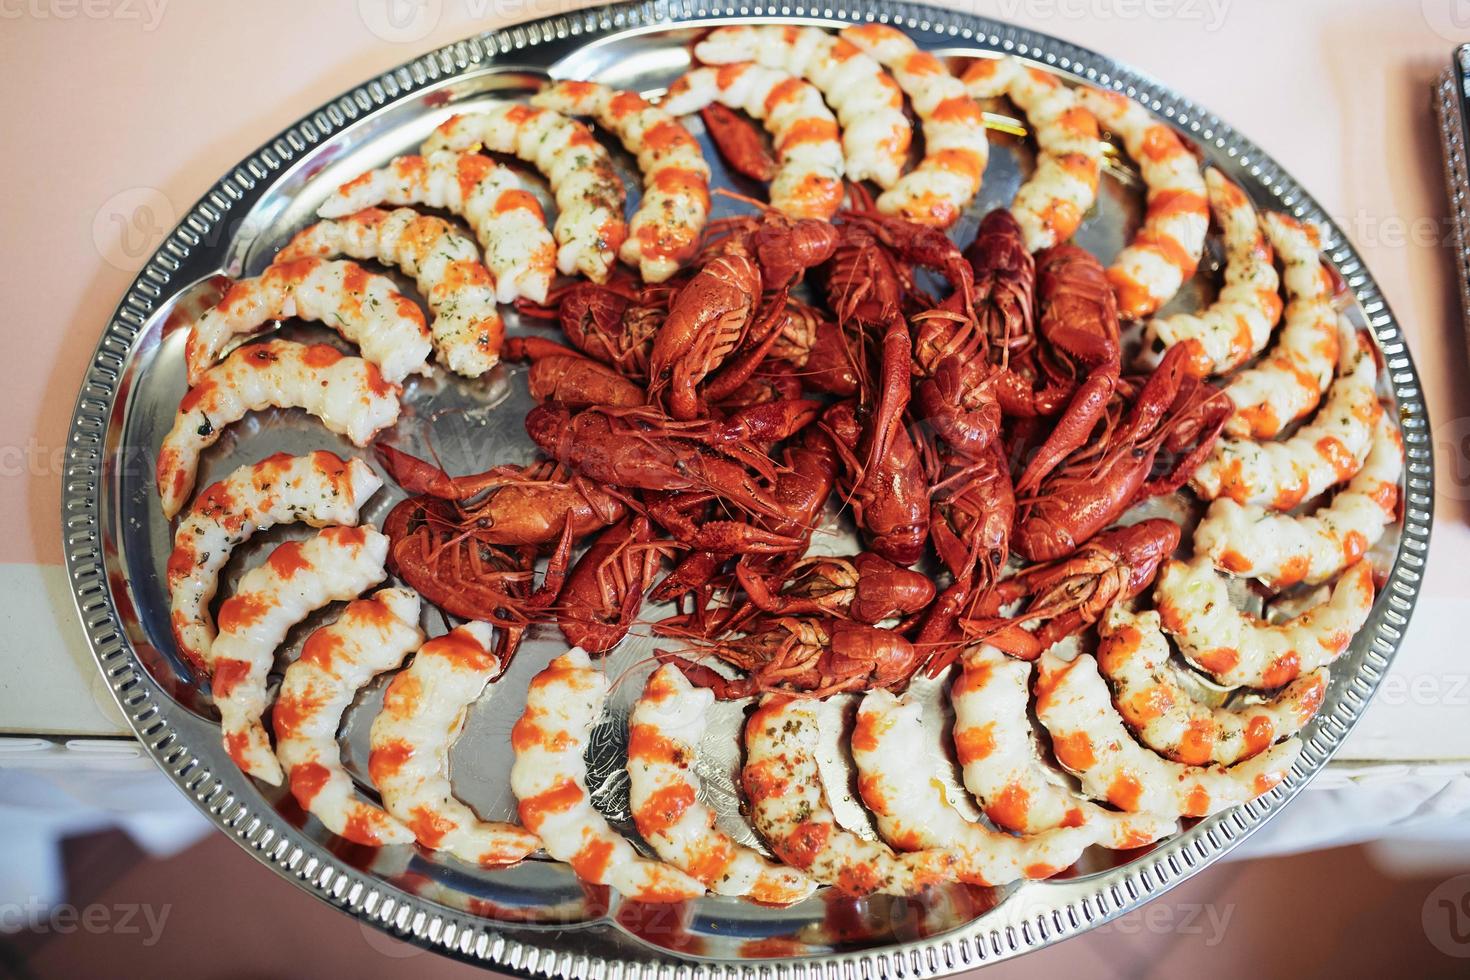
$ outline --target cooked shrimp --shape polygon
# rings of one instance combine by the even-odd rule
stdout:
[[[559,81],[541,90],[531,100],[534,105],[572,115],[588,116],[617,136],[625,148],[636,157],[643,179],[643,194],[628,226],[628,235],[619,250],[619,258],[638,269],[646,283],[666,282],[694,253],[711,209],[709,186],[710,168],[697,141],[675,117],[645,100],[636,92],[618,90],[593,82]]]
[[[213,699],[220,715],[224,745],[232,759],[247,774],[277,786],[283,776],[260,718],[268,705],[267,676],[289,629],[311,612],[331,602],[353,599],[383,579],[389,539],[370,527],[328,527],[305,541],[288,541],[277,547],[265,561],[242,576],[235,592],[221,604],[218,618],[219,632],[208,654]]]
[[[478,247],[446,220],[402,208],[389,212],[370,207],[340,220],[324,220],[301,230],[275,258],[277,264],[309,257],[325,258],[340,255],[397,266],[416,280],[420,292],[435,315],[430,331],[433,346],[442,362],[454,372],[474,378],[497,364],[504,329],[496,303],[495,280],[480,261]]]
[[[1237,409],[1224,428],[1227,436],[1271,438],[1316,407],[1333,374],[1339,355],[1339,329],[1332,303],[1333,285],[1328,271],[1321,261],[1317,231],[1284,214],[1269,212],[1262,215],[1264,231],[1283,263],[1282,278],[1287,300],[1283,325],[1272,348],[1258,364],[1234,375],[1226,389]]]
[[[1323,666],[1296,679],[1266,702],[1234,708],[1211,708],[1195,700],[1183,687],[1169,663],[1170,648],[1155,610],[1133,614],[1115,602],[1101,619],[1097,665],[1112,686],[1114,703],[1123,720],[1145,745],[1174,762],[1195,766],[1210,764],[1229,766],[1260,754],[1281,738],[1296,734],[1313,718],[1323,701],[1329,676]]]
[[[531,681],[525,711],[512,730],[511,741],[515,756],[510,776],[511,788],[518,799],[521,821],[540,836],[549,855],[570,865],[579,878],[588,883],[607,885],[634,902],[678,902],[705,894],[702,883],[672,865],[642,857],[628,841],[615,831],[592,804],[586,781],[585,753],[591,731],[603,709],[610,688],[606,674],[594,667],[585,651],[576,647],[555,659]]]
[[[1376,390],[1377,365],[1369,338],[1360,334],[1344,319],[1342,325],[1342,366],[1326,400],[1311,423],[1300,428],[1289,439],[1274,441],[1241,437],[1220,439],[1211,454],[1193,473],[1190,486],[1206,500],[1225,496],[1239,503],[1286,511],[1353,477],[1362,466],[1372,444],[1377,420],[1382,411]]]
[[[1187,660],[1225,686],[1275,689],[1287,684],[1303,673],[1331,663],[1344,651],[1373,608],[1374,588],[1371,562],[1362,559],[1347,569],[1334,585],[1329,599],[1282,623],[1268,623],[1237,608],[1230,598],[1227,578],[1214,569],[1208,556],[1200,555],[1188,563],[1172,561],[1165,566],[1155,588],[1155,602],[1163,624]]]
[[[1213,304],[1203,311],[1149,320],[1140,361],[1148,367],[1156,367],[1166,349],[1189,340],[1195,341],[1190,367],[1200,377],[1230,372],[1264,349],[1282,313],[1279,278],[1273,263],[1273,251],[1263,235],[1257,212],[1246,193],[1214,167],[1205,172],[1210,207],[1221,230],[1226,258],[1223,284]]]
[[[197,671],[203,673],[207,652],[215,637],[215,627],[209,608],[217,589],[218,576],[236,547],[258,532],[276,525],[300,521],[317,528],[333,525],[356,525],[360,506],[382,486],[382,481],[368,464],[356,458],[346,461],[324,450],[301,456],[278,453],[252,465],[242,466],[201,492],[175,532],[173,549],[167,563],[172,629],[180,652]]]
[[[913,130],[904,110],[902,90],[881,65],[848,41],[819,28],[790,25],[739,25],[716,28],[695,46],[695,58],[708,65],[722,65],[750,61],[804,78],[816,86],[836,113],[841,126],[846,178],[856,181],[872,180],[885,189],[897,182],[905,166]]]
[[[1035,710],[1038,718],[1050,734],[1055,755],[1062,766],[1079,777],[1083,791],[1097,800],[1105,800],[1125,812],[1147,812],[1193,817],[1205,816],[1258,797],[1281,783],[1302,751],[1299,739],[1292,738],[1230,768],[1186,766],[1161,757],[1133,740],[1112,702],[1094,656],[1083,653],[1069,663],[1048,652],[1040,658]]]
[[[837,121],[814,86],[790,74],[747,62],[714,68],[702,67],[691,70],[671,85],[661,104],[671,115],[689,115],[715,102],[744,111],[761,122],[773,137],[779,167],[769,189],[770,204],[779,211],[797,218],[828,219],[834,215],[843,199],[844,162]]]
[[[422,312],[384,276],[374,274],[351,262],[307,258],[271,266],[261,276],[236,282],[216,305],[204,313],[192,326],[185,349],[189,384],[198,384],[233,337],[258,333],[267,322],[294,316],[326,324],[359,347],[364,358],[377,366],[385,379],[398,384],[411,373],[428,373],[427,358],[432,348]]]
[[[1011,55],[997,59],[976,59],[961,78],[970,95],[977,98],[1007,96],[1027,117],[1037,145],[1036,167],[1031,175],[1020,187],[1009,209],[1021,227],[1028,250],[1037,251],[1069,240],[1096,201],[1102,166],[1101,140],[1096,118],[1080,104],[1076,92],[1050,73],[1028,65]]]
[[[988,145],[982,111],[960,82],[932,55],[919,49],[910,37],[887,25],[871,23],[845,28],[840,36],[890,70],[909,100],[922,125],[925,155],[916,168],[878,197],[878,210],[924,224],[946,228],[954,223],[979,190],[988,161]]]
[[[980,802],[988,818],[1000,828],[1027,835],[1037,835],[1057,828],[1090,827],[1101,845],[1117,850],[1141,847],[1174,832],[1177,822],[1171,817],[1115,812],[1078,797],[1061,784],[1061,778],[1042,759],[1028,719],[1032,666],[983,643],[965,650],[962,671],[951,689],[951,701],[955,714],[953,737],[965,787]]]
[[[1364,464],[1352,481],[1332,498],[1331,503],[1308,515],[1273,514],[1258,506],[1240,504],[1223,497],[1213,502],[1194,532],[1195,553],[1209,556],[1217,568],[1238,576],[1256,578],[1274,590],[1303,582],[1319,586],[1362,557],[1382,536],[1387,526],[1396,520],[1404,451],[1398,428],[1386,412],[1380,414],[1373,442]]]
[[[396,158],[386,167],[363,174],[339,187],[317,211],[320,218],[341,218],[375,205],[421,205],[448,210],[464,218],[479,240],[501,304],[523,297],[544,304],[556,267],[556,246],[539,201],[512,170],[479,153],[442,151],[421,156],[413,155]]]
[[[480,866],[514,864],[538,848],[536,835],[510,823],[481,820],[469,807],[454,796],[449,777],[449,749],[462,730],[469,709],[482,695],[501,667],[491,648],[495,632],[489,624],[474,620],[422,645],[407,668],[396,675],[386,689],[381,713],[374,719],[370,732],[369,774],[379,791],[386,809],[411,830],[421,845]]]
[[[1116,257],[1106,273],[1118,297],[1119,312],[1127,317],[1144,318],[1168,302],[1195,272],[1201,258],[1209,224],[1205,182],[1196,159],[1172,127],[1157,121],[1143,106],[1119,92],[1084,88],[1080,94],[1081,104],[1095,115],[1100,123],[1122,140],[1127,152],[1137,165],[1148,192],[1144,222],[1131,243]]]
[[[816,889],[817,883],[801,872],[776,863],[733,840],[715,826],[715,812],[698,800],[699,782],[693,768],[709,710],[714,701],[713,691],[693,686],[674,665],[664,665],[652,675],[630,715],[627,758],[632,814],[640,834],[664,860],[699,879],[715,894],[747,897],[766,905],[786,905],[803,900]]]
[[[533,165],[546,177],[559,209],[554,229],[559,271],[570,276],[579,272],[598,284],[606,282],[628,230],[623,215],[625,190],[608,153],[584,123],[554,111],[506,101],[474,112],[450,116],[424,143],[420,152],[485,150],[513,155]]]
[[[346,437],[359,446],[366,446],[377,432],[396,423],[400,411],[399,387],[386,382],[375,365],[324,344],[304,345],[279,339],[240,347],[212,369],[180,401],[174,425],[163,441],[155,468],[164,516],[172,519],[187,500],[194,485],[200,454],[219,439],[225,428],[250,412],[271,408],[301,408],[318,418],[328,430]]]
[[[283,767],[292,793],[302,808],[316,816],[327,829],[354,842],[370,846],[413,842],[415,833],[384,810],[356,795],[352,779],[341,764],[337,735],[343,714],[363,687],[376,675],[394,669],[424,641],[418,625],[420,598],[411,591],[388,587],[369,597],[351,602],[335,622],[314,632],[303,645],[300,657],[285,670],[273,716],[277,757]]]
[[[950,851],[926,850],[897,854],[880,842],[868,840],[839,827],[825,798],[815,753],[818,723],[814,702],[768,695],[746,722],[745,735],[747,757],[742,775],[751,821],[781,860],[852,896],[875,894],[912,895],[939,881],[954,880],[958,856]]]
[[[871,691],[861,703],[850,747],[859,773],[859,794],[876,817],[881,835],[899,850],[939,849],[956,854],[955,876],[964,882],[993,886],[1024,879],[1048,878],[1071,866],[1099,836],[1099,829],[1091,826],[1055,828],[1027,838],[1001,833],[965,818],[948,800],[923,735],[922,707],[913,699],[899,699],[884,689]]]

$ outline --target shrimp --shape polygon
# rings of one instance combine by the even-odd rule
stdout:
[[[1114,602],[1101,621],[1097,665],[1112,686],[1114,704],[1127,725],[1145,745],[1166,758],[1192,767],[1210,764],[1229,766],[1260,754],[1280,738],[1296,734],[1313,718],[1323,702],[1329,677],[1326,666],[1300,676],[1266,702],[1233,708],[1210,708],[1194,700],[1182,686],[1169,663],[1170,649],[1155,610],[1133,614]]]
[[[277,757],[283,767],[292,793],[302,808],[316,816],[327,829],[356,843],[371,846],[412,843],[415,833],[385,810],[356,796],[352,780],[342,765],[336,738],[342,715],[360,691],[375,675],[394,669],[424,641],[418,622],[420,599],[414,592],[390,587],[349,604],[335,622],[314,632],[303,645],[300,657],[285,670],[273,715]]]
[[[1245,192],[1214,167],[1205,173],[1209,204],[1222,233],[1226,257],[1224,281],[1214,303],[1204,310],[1148,320],[1140,361],[1145,367],[1156,368],[1167,348],[1191,340],[1195,341],[1188,367],[1199,378],[1230,372],[1260,352],[1266,346],[1282,312],[1278,277],[1273,262],[1273,251],[1263,235],[1257,212]]]
[[[697,799],[699,788],[694,766],[714,692],[693,686],[675,666],[669,663],[653,673],[630,715],[627,766],[630,779],[630,807],[639,832],[664,860],[697,878],[715,894],[747,897],[766,905],[788,905],[806,899],[818,884],[802,872],[778,864],[737,843],[715,826],[715,813]]]
[[[277,264],[314,256],[321,258],[342,255],[394,265],[415,278],[419,291],[436,317],[430,328],[431,341],[441,360],[452,371],[470,377],[478,377],[497,363],[505,329],[497,309],[495,282],[489,270],[480,262],[478,247],[446,220],[402,208],[389,212],[370,207],[340,220],[325,220],[301,230],[275,258]]]
[[[422,311],[385,277],[371,273],[352,262],[305,258],[270,266],[261,276],[237,281],[216,305],[204,313],[190,328],[185,355],[190,385],[198,384],[234,336],[255,334],[269,321],[293,317],[322,322],[359,347],[363,358],[376,365],[387,381],[400,384],[411,373],[428,373],[428,358],[432,347]]]
[[[1319,586],[1359,559],[1381,538],[1388,525],[1396,521],[1404,456],[1400,432],[1386,411],[1379,416],[1371,449],[1362,468],[1349,484],[1332,498],[1331,503],[1308,515],[1271,514],[1260,506],[1239,504],[1224,496],[1213,502],[1194,532],[1195,553],[1210,556],[1216,568],[1238,576],[1255,578],[1276,591],[1301,582]]]
[[[1333,286],[1329,271],[1321,261],[1317,231],[1284,214],[1269,212],[1262,216],[1263,229],[1284,264],[1282,276],[1287,302],[1283,324],[1274,346],[1258,364],[1234,375],[1226,389],[1237,409],[1225,425],[1225,434],[1237,437],[1271,438],[1315,408],[1332,378],[1339,356],[1339,329],[1332,303]]]
[[[643,179],[643,195],[628,225],[628,235],[619,250],[620,259],[638,268],[646,284],[666,281],[694,254],[711,209],[709,188],[710,168],[697,141],[674,116],[644,100],[638,93],[618,90],[594,82],[562,81],[551,84],[532,97],[532,104],[571,115],[590,116],[618,137],[625,148],[636,157]]]
[[[396,423],[400,407],[398,386],[387,383],[374,365],[360,358],[345,356],[335,348],[324,344],[305,345],[283,340],[273,340],[237,348],[221,363],[209,369],[199,383],[190,389],[180,402],[173,427],[162,442],[156,465],[156,478],[164,514],[170,520],[182,508],[194,486],[200,454],[219,439],[225,428],[250,412],[271,408],[300,408],[317,417],[329,431],[345,436],[358,446],[366,446],[376,433]]]
[[[636,902],[678,902],[705,894],[705,885],[672,865],[642,857],[593,806],[586,782],[585,753],[591,731],[606,702],[610,685],[604,672],[594,668],[585,650],[575,647],[555,659],[531,681],[524,713],[512,728],[511,741],[515,756],[510,775],[511,788],[518,799],[521,822],[540,835],[547,852],[555,859],[567,862],[580,879],[588,883],[607,885]]]
[[[371,527],[337,527],[324,529],[305,541],[288,541],[275,548],[265,562],[242,576],[235,592],[221,604],[218,618],[219,632],[208,655],[213,700],[219,712],[225,748],[242,771],[272,785],[280,785],[282,772],[260,718],[268,705],[267,676],[289,629],[311,612],[331,602],[352,599],[384,579],[388,539]]]
[[[933,55],[919,49],[910,37],[887,25],[869,23],[843,29],[841,37],[889,69],[911,103],[922,125],[925,155],[918,165],[878,198],[878,210],[924,224],[944,228],[952,225],[979,191],[990,153],[981,109],[959,81]]]
[[[850,748],[859,773],[860,796],[876,817],[881,835],[899,850],[912,851],[925,848],[951,851],[957,856],[956,877],[968,883],[997,887],[1020,879],[1051,878],[1076,862],[1086,848],[1097,841],[1100,832],[1094,826],[1062,827],[1024,838],[1001,833],[964,817],[948,800],[923,735],[922,710],[918,702],[878,689],[867,694],[860,706]]]
[[[1329,599],[1282,623],[1269,623],[1237,608],[1230,598],[1227,578],[1215,570],[1208,556],[1199,554],[1189,563],[1170,561],[1161,572],[1155,590],[1155,601],[1164,629],[1172,636],[1185,658],[1224,686],[1272,689],[1284,686],[1302,674],[1333,662],[1346,648],[1371,611],[1374,597],[1372,564],[1364,558],[1348,568],[1332,588]]]
[[[1021,227],[1026,247],[1034,252],[1068,241],[1096,200],[1102,165],[1101,141],[1097,119],[1081,105],[1075,91],[1049,72],[1028,65],[1011,55],[997,59],[977,59],[961,77],[970,95],[977,98],[1007,96],[1024,113],[1032,129],[1038,149],[1035,170],[1019,189],[1009,209]]]
[[[449,778],[449,748],[462,729],[469,709],[478,701],[501,667],[491,648],[495,632],[488,623],[472,621],[421,645],[407,668],[396,675],[386,689],[381,713],[374,719],[370,732],[369,775],[380,792],[385,808],[409,828],[424,847],[445,852],[471,864],[489,867],[516,863],[538,848],[540,841],[527,829],[503,822],[482,820],[454,795]]]
[[[236,547],[256,533],[276,525],[300,521],[317,528],[333,525],[356,525],[361,505],[382,487],[382,481],[368,464],[356,458],[346,461],[324,450],[299,457],[279,452],[253,465],[244,465],[202,491],[177,528],[166,568],[170,597],[170,623],[180,653],[198,673],[203,674],[207,652],[217,633],[209,609],[217,589],[218,577]]]
[[[1142,847],[1176,831],[1176,820],[1162,816],[1114,812],[1075,795],[1061,784],[1061,778],[1041,758],[1028,718],[1032,664],[1008,656],[986,643],[967,648],[962,659],[963,670],[951,689],[951,703],[955,713],[953,738],[966,789],[980,802],[987,817],[1000,828],[1026,835],[1038,835],[1056,828],[1093,827],[1099,844],[1116,850]]]
[[[1165,759],[1134,741],[1111,702],[1108,687],[1092,654],[1081,654],[1068,663],[1049,652],[1041,656],[1035,708],[1037,716],[1050,735],[1058,763],[1078,777],[1083,791],[1097,800],[1105,800],[1123,811],[1199,817],[1257,798],[1283,781],[1301,752],[1301,740],[1292,738],[1230,768],[1187,766]]]
[[[1297,430],[1290,438],[1279,441],[1258,441],[1248,436],[1218,440],[1210,456],[1196,469],[1189,483],[1204,499],[1227,497],[1238,503],[1286,511],[1353,477],[1361,468],[1372,444],[1377,421],[1382,409],[1376,390],[1377,365],[1370,341],[1342,319],[1342,362],[1339,376],[1313,421]]]
[[[837,211],[843,198],[844,162],[837,121],[814,86],[790,74],[747,62],[714,68],[702,67],[691,70],[671,84],[661,106],[672,115],[688,115],[716,102],[745,112],[762,122],[773,137],[779,166],[769,188],[770,204],[777,210],[796,218],[830,219]]]
[[[557,244],[557,267],[564,275],[582,274],[598,284],[606,282],[628,231],[623,215],[625,190],[609,155],[584,123],[553,111],[507,102],[474,112],[451,116],[435,130],[420,149],[425,155],[440,151],[470,151],[479,146],[488,151],[514,155],[536,167],[547,179],[559,210],[553,233]]]
[[[445,209],[464,218],[477,237],[494,280],[498,302],[509,304],[521,296],[544,305],[556,270],[556,246],[539,201],[512,170],[479,153],[443,151],[395,158],[387,167],[365,173],[341,185],[316,212],[320,218],[342,218],[374,205],[418,205]]]
[[[839,827],[825,798],[815,753],[818,722],[814,702],[768,694],[747,721],[745,735],[747,756],[742,775],[751,821],[782,861],[851,896],[875,894],[912,895],[937,882],[954,880],[958,856],[954,852],[930,849],[897,854],[882,843],[866,839]]]
[[[1155,120],[1145,108],[1120,92],[1083,88],[1079,97],[1082,105],[1094,114],[1100,123],[1123,141],[1125,149],[1137,164],[1147,191],[1147,204],[1144,222],[1131,243],[1116,258],[1106,273],[1118,297],[1119,313],[1127,317],[1144,318],[1166,304],[1195,272],[1202,255],[1209,224],[1206,185],[1196,159],[1171,127]]]
[[[808,80],[817,87],[840,121],[846,177],[854,181],[871,180],[886,190],[897,182],[904,168],[912,138],[912,127],[904,112],[903,93],[893,78],[873,59],[851,43],[820,28],[791,25],[739,25],[716,28],[695,46],[695,58],[708,65],[721,65],[752,61]]]

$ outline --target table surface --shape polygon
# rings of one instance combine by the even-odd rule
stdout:
[[[181,214],[231,165],[307,111],[373,74],[471,33],[583,6],[554,0],[359,0],[354,4],[308,5],[275,0],[247,5],[178,0],[29,0],[0,7],[0,59],[10,80],[0,111],[7,149],[0,164],[7,331],[12,339],[0,372],[0,622],[10,654],[0,659],[0,732],[109,736],[127,732],[101,684],[73,614],[62,558],[58,511],[64,443],[74,398],[97,336],[132,276]],[[1420,604],[1395,670],[1340,757],[1368,762],[1470,761],[1470,670],[1455,632],[1470,616],[1470,581],[1463,557],[1470,549],[1470,388],[1455,382],[1467,369],[1465,330],[1456,298],[1447,209],[1429,85],[1470,29],[1455,0],[1299,0],[1290,4],[1196,0],[981,0],[961,7],[1036,28],[1111,55],[1163,80],[1238,126],[1308,187],[1364,254],[1409,338],[1426,390],[1434,431],[1438,486],[1434,540]]]

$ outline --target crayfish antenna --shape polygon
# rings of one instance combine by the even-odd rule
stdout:
[[[725,197],[751,206],[762,212],[772,212],[776,209],[767,202],[763,202],[735,191],[722,187],[712,189],[711,195]],[[734,218],[720,219],[725,222],[742,220],[742,216],[735,216]]]

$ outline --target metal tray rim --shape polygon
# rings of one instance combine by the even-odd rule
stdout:
[[[1277,812],[1323,767],[1358,719],[1396,651],[1415,604],[1432,524],[1433,470],[1429,425],[1418,376],[1396,321],[1357,253],[1314,199],[1262,151],[1212,114],[1110,58],[1043,34],[977,16],[906,2],[835,6],[722,5],[716,0],[661,0],[591,8],[486,32],[433,51],[369,80],[304,117],[235,166],[189,211],[140,272],[109,321],[80,388],[68,437],[61,508],[64,553],[78,616],[107,686],[150,756],[218,828],[277,872],[319,898],[385,931],[425,948],[521,976],[651,977],[679,964],[681,977],[758,979],[774,962],[684,960],[651,948],[645,959],[608,960],[543,946],[547,934],[458,913],[341,866],[325,851],[253,801],[250,782],[237,771],[211,772],[184,744],[169,717],[170,705],[120,630],[107,570],[101,511],[105,491],[108,421],[126,395],[117,384],[153,309],[217,264],[210,234],[265,194],[302,152],[338,134],[358,120],[429,85],[494,64],[547,41],[578,37],[594,40],[619,31],[668,23],[754,17],[884,22],[961,41],[967,46],[1021,55],[1072,73],[1092,84],[1117,89],[1248,168],[1287,210],[1323,229],[1323,250],[1339,269],[1380,342],[1402,422],[1406,454],[1405,518],[1400,549],[1361,642],[1372,639],[1361,668],[1344,695],[1320,718],[1298,764],[1283,784],[1252,804],[1225,812],[1164,843],[1146,857],[1090,880],[1091,894],[1043,908],[1012,902],[952,933],[904,944],[775,963],[778,977],[824,979],[837,974],[941,976],[1041,948],[1114,918],[1150,900],[1227,852]]]

